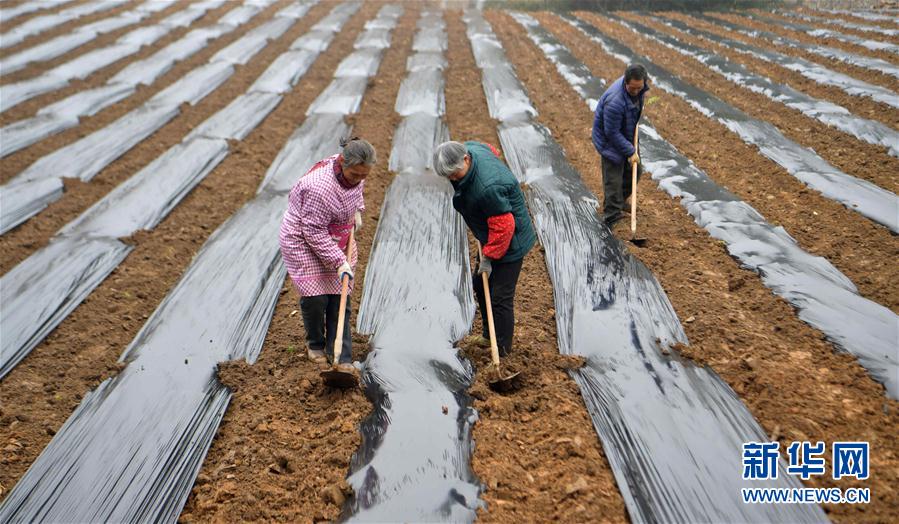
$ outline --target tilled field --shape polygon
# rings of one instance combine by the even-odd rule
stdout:
[[[826,516],[838,522],[895,521],[899,504],[899,403],[855,356],[834,342],[829,327],[808,320],[753,269],[733,256],[731,247],[697,223],[658,181],[646,176],[640,183],[639,227],[650,243],[628,249],[658,280],[690,343],[663,350],[718,376],[771,440],[785,448],[793,441],[867,441],[871,447],[870,479],[850,482],[817,475],[804,482],[808,487],[870,487],[870,504],[822,504]],[[257,198],[268,171],[332,80],[339,84],[341,63],[363,46],[358,37],[391,20],[389,2],[365,1],[341,23],[269,113],[243,137],[226,139],[226,156],[175,200],[156,222],[120,240],[131,250],[0,382],[0,516],[11,510],[13,497],[50,477],[27,480],[41,453],[67,435],[67,420],[95,399],[89,391],[115,384],[130,364],[119,359],[181,281],[232,216]],[[348,474],[369,458],[359,428],[372,415],[372,402],[362,391],[332,391],[321,384],[318,367],[307,360],[297,293],[285,278],[267,313],[249,323],[264,336],[258,360],[220,362],[216,375],[232,395],[204,459],[188,485],[161,487],[184,521],[251,520],[322,521],[351,516],[405,494],[403,490],[360,501],[348,483]],[[622,494],[633,473],[615,469],[621,450],[611,448],[576,376],[584,358],[561,354],[566,302],[559,295],[545,237],[525,259],[517,292],[515,349],[507,365],[525,372],[523,390],[502,395],[488,389],[483,371],[490,365],[487,351],[458,342],[459,358],[471,363],[475,375],[464,396],[478,414],[471,432],[472,452],[462,455],[475,480],[451,468],[461,481],[478,485],[478,501],[457,492],[448,499],[445,520],[459,507],[486,522],[635,520],[632,495]],[[653,85],[645,112],[658,132],[709,177],[792,236],[799,250],[827,261],[857,287],[859,297],[880,306],[898,352],[899,274],[897,228],[876,222],[814,190],[720,122],[664,88]],[[364,228],[358,233],[359,259],[352,298],[353,324],[371,276],[366,271],[391,184],[400,176],[386,167],[402,118],[395,105],[424,20],[433,9],[445,24],[445,122],[452,140],[477,140],[503,146],[487,95],[463,11],[409,1],[389,28],[389,43],[364,85],[361,104],[343,116],[355,135],[369,140],[378,149],[379,162],[366,182]],[[17,289],[14,275],[62,237],[58,232],[111,194],[246,92],[303,36],[320,29],[341,6],[322,0],[254,51],[245,63],[233,62],[233,74],[193,103],[180,103],[177,114],[86,180],[64,179],[64,194],[0,238],[0,271],[4,290]],[[8,108],[0,106],[2,132],[66,97],[107,85],[131,64],[150,57],[198,29],[218,27],[233,9],[249,8],[238,23],[127,96],[58,133],[2,157],[0,179],[6,191],[34,163],[103,129],[147,104],[192,71],[218,59],[226,48],[287,17],[288,10],[302,1],[214,2],[194,19],[90,75]],[[667,71],[755,119],[772,124],[783,137],[815,153],[832,168],[894,194],[899,186],[899,160],[884,147],[866,142],[726,79],[703,64],[600,13],[578,12],[573,14]],[[547,128],[587,187],[602,202],[600,160],[591,141],[592,111],[509,11],[487,10],[483,14],[535,110],[534,122]],[[703,18],[677,13],[616,15],[723,56],[758,74],[899,132],[899,108],[820,83],[785,68],[669,27],[653,16],[659,14],[757,47],[772,48],[770,42],[730,31]],[[530,13],[594,77],[610,82],[621,76],[625,64],[556,13]],[[0,76],[0,91],[110,45],[139,27],[157,24],[195,4],[180,0],[62,54]],[[61,24],[0,50],[0,61],[91,23],[138,9],[145,2],[133,1]],[[726,21],[899,64],[896,54],[762,24],[746,16],[714,15]],[[776,49],[895,92],[899,89],[897,77],[780,46]],[[92,2],[77,0],[3,21],[1,35],[35,18]],[[820,24],[829,29],[895,45],[899,37]],[[809,13],[891,30],[899,24],[804,10]],[[368,336],[354,333],[354,359],[365,363],[371,349]],[[4,292],[3,331],[16,298]],[[622,241],[631,236],[625,219],[611,232]],[[460,411],[459,446],[468,445]],[[410,463],[410,472],[441,466]],[[481,318],[476,315],[470,333],[481,333]],[[167,484],[166,473],[142,482]]]

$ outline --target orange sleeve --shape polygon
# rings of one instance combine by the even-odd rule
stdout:
[[[488,225],[488,242],[483,247],[483,252],[486,257],[496,260],[504,257],[508,249],[515,231],[515,222],[514,217],[511,212],[500,215],[492,216],[487,219]]]

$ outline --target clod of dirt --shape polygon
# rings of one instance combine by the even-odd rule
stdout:
[[[576,481],[572,483],[567,485],[565,489],[566,496],[570,496],[580,491],[587,489],[589,485],[585,478],[581,476],[579,476]]]
[[[346,500],[346,498],[352,494],[352,488],[344,481],[340,482],[340,483],[327,486],[320,491],[320,496],[325,503],[332,504],[338,507],[342,506]]]
[[[568,371],[575,370],[584,367],[586,364],[586,360],[584,357],[577,355],[558,355],[553,362],[554,366],[560,369]]]

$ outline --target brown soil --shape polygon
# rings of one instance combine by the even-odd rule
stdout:
[[[219,374],[225,384],[234,389],[234,396],[180,520],[187,521],[207,521],[252,520],[306,522],[337,519],[341,508],[334,497],[344,496],[350,458],[360,445],[359,424],[372,408],[362,391],[338,392],[326,390],[319,376],[319,367],[305,359],[305,335],[297,308],[298,295],[287,279],[259,359],[252,367],[242,363],[228,363]],[[393,176],[386,169],[393,132],[400,119],[394,112],[394,101],[405,72],[405,65],[419,13],[410,3],[394,32],[391,46],[365,96],[360,112],[354,118],[354,134],[370,140],[380,154],[378,164],[366,181],[366,223],[357,237],[359,252],[357,292],[352,295],[353,312],[357,311],[381,204]],[[367,2],[339,37],[347,51],[366,20],[374,16],[380,4]],[[367,337],[356,335],[354,339],[354,360],[364,361],[367,353]],[[302,123],[295,118],[291,129]],[[321,88],[308,91],[317,94]]]
[[[660,132],[715,180],[737,194],[764,215],[770,222],[783,225],[805,250],[827,258],[856,284],[861,294],[899,312],[899,292],[892,283],[899,281],[899,267],[890,263],[899,251],[899,240],[883,227],[808,188],[778,165],[759,154],[757,148],[747,144],[721,124],[706,117],[682,100],[659,89],[654,89],[652,95],[659,98],[646,111]],[[589,13],[579,13],[582,17],[609,34],[613,34],[621,27]],[[615,79],[622,74],[623,64],[616,59],[611,59],[603,65],[601,77]],[[659,65],[669,68],[687,59],[678,56],[679,62],[662,61]],[[592,45],[596,53],[602,52],[598,45]]]
[[[538,245],[525,259],[518,286],[516,302],[516,329],[512,356],[505,361],[509,368],[523,372],[523,387],[514,393],[498,394],[488,389],[489,353],[481,348],[462,346],[477,368],[476,383],[470,390],[480,418],[473,431],[475,450],[472,460],[473,469],[487,488],[482,496],[488,507],[479,512],[479,519],[488,522],[541,522],[626,521],[624,504],[577,387],[564,370],[564,360],[558,353],[552,286],[547,273],[542,249]],[[454,140],[479,140],[500,146],[496,130],[497,124],[489,115],[477,67],[458,11],[447,14],[449,41],[448,58],[450,66],[446,74],[447,121]],[[481,334],[479,316],[471,333]],[[469,252],[477,253],[473,244]],[[491,18],[495,31],[498,24]]]
[[[275,58],[329,10],[320,6],[296,24],[277,41],[269,43],[249,64],[236,67],[232,76],[195,106],[182,104],[181,114],[110,164],[87,183],[76,180],[65,180],[66,190],[62,198],[28,221],[0,237],[0,270],[4,273],[44,245],[59,229],[157,157],[181,141],[188,132],[243,93]],[[81,125],[35,144],[4,159],[0,171],[4,178],[12,177],[46,154],[102,128],[140,106],[157,93],[195,68],[205,63],[219,50],[239,38],[247,31],[265,22],[288,2],[278,2],[235,32],[216,41],[187,60],[179,63],[152,85],[142,87],[133,95],[94,116],[82,120]],[[220,12],[208,21],[213,21],[226,11]]]
[[[756,273],[744,270],[727,253],[724,246],[693,223],[681,206],[646,178],[641,184],[642,204],[640,210],[641,228],[651,240],[646,248],[630,248],[652,270],[668,294],[691,342],[681,354],[715,370],[737,393],[769,435],[785,444],[797,440],[869,440],[877,451],[876,477],[872,474],[870,486],[874,500],[869,506],[830,506],[825,508],[836,521],[886,521],[894,517],[899,498],[896,488],[899,472],[899,448],[894,437],[899,427],[899,402],[887,400],[882,385],[875,383],[851,355],[836,352],[820,333],[798,319],[791,307],[764,287]],[[507,24],[493,23],[543,119],[595,194],[602,195],[598,157],[589,138],[593,117],[582,100],[573,92],[526,37],[522,29],[510,20]],[[733,177],[722,177],[711,155],[740,159],[734,166],[751,165],[756,153],[719,139],[725,132],[704,132],[709,126],[690,115],[690,107],[676,106],[674,100],[664,99],[650,106],[651,117],[659,132],[717,180],[727,179],[728,188],[734,179],[748,174],[728,168]],[[539,14],[537,18],[600,78],[615,78],[622,73],[620,63],[555,15]],[[614,232],[623,239],[628,233],[627,224],[619,223]],[[832,486],[832,480],[819,478],[813,486]]]
[[[167,8],[150,16],[139,22],[104,34],[74,49],[51,60],[36,63],[9,74],[4,74],[0,83],[8,84],[31,79],[57,66],[72,60],[91,51],[111,45],[122,36],[140,27],[154,24],[174,13],[186,8],[185,4],[175,3]],[[171,32],[182,34],[192,28],[177,28]],[[150,47],[158,48],[158,43],[153,43]],[[203,17],[193,23],[203,22]],[[208,17],[208,12],[204,16]]]
[[[647,37],[643,37],[616,23],[607,23],[603,28],[620,41],[626,42],[631,48],[649,58],[655,63],[665,63],[668,70],[688,82],[711,93],[744,112],[750,116],[773,124],[788,138],[817,152],[824,159],[847,174],[869,181],[894,193],[899,192],[899,159],[889,155],[885,147],[867,143],[805,115],[798,110],[792,109],[763,95],[738,86],[694,59],[681,54]],[[647,25],[663,32],[678,33],[671,29],[642,17],[621,13],[626,17]],[[682,34],[675,34],[682,41],[705,48],[702,40]],[[899,110],[894,112],[899,123]],[[721,53],[720,48],[714,48],[715,52]]]
[[[789,85],[816,98],[828,100],[847,108],[852,114],[879,121],[894,128],[898,127],[896,109],[867,97],[849,95],[840,88],[820,84],[798,73],[752,56],[721,48],[722,55],[782,84]],[[763,39],[754,39],[738,33],[729,32],[716,25],[677,13],[665,14],[705,30],[734,39],[740,40],[758,47],[771,48],[771,43]],[[887,75],[879,75],[868,70],[857,68],[853,72],[844,64],[832,68],[858,78],[874,81],[879,77],[887,78]],[[825,59],[798,52],[790,47],[778,47],[777,51],[787,55],[804,57],[813,62],[823,63]],[[885,88],[894,85],[890,82],[880,82]],[[774,30],[771,26],[763,26],[758,29]],[[744,19],[732,21],[743,23]],[[749,20],[745,19],[746,25],[750,25]]]
[[[13,486],[65,421],[87,391],[97,385],[115,366],[119,356],[189,265],[194,255],[213,231],[254,195],[268,167],[297,125],[298,115],[302,115],[315,97],[329,82],[340,59],[350,52],[355,35],[376,8],[366,7],[347,26],[347,33],[337,36],[330,49],[320,56],[300,82],[272,113],[242,142],[232,144],[231,154],[152,231],[139,233],[132,238],[136,248],[115,271],[0,383],[0,440],[5,448],[0,453],[0,484],[7,489]],[[235,82],[233,90],[243,92],[275,57],[333,7],[323,4],[313,9],[303,20],[236,73],[228,82]],[[165,150],[147,149],[137,161],[144,165]],[[186,129],[191,129],[224,103],[220,102],[192,121]]]
[[[830,38],[812,36],[805,32],[792,30],[785,27],[759,22],[746,17],[721,13],[708,13],[711,15],[742,25],[774,32],[803,42],[816,44],[840,49],[864,56],[876,57],[894,63],[898,62],[896,55],[884,50],[872,50],[862,46]],[[824,27],[819,24],[809,23],[798,19],[794,20],[772,14],[764,14],[768,17],[790,23],[798,23],[818,28],[836,30],[840,32],[847,32],[842,29],[838,29],[832,26]]]
[[[76,28],[108,17],[117,15],[141,5],[139,0],[133,1],[111,9],[78,18],[27,38],[15,45],[2,49],[0,56],[5,57],[13,54],[58,36],[72,32]],[[57,13],[68,8],[87,3],[86,0],[67,4],[21,16],[13,20],[10,25],[4,24],[2,32],[8,31],[29,19],[47,14]]]

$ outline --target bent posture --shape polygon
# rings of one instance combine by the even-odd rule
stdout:
[[[483,346],[487,345],[488,330],[485,312],[486,307],[481,273],[487,273],[498,347],[501,355],[505,356],[511,351],[514,329],[514,296],[524,257],[536,242],[536,236],[525,203],[523,194],[512,172],[499,157],[499,153],[493,146],[477,142],[451,142],[440,144],[434,153],[433,166],[438,175],[448,178],[454,187],[453,206],[462,216],[475,237],[483,246],[483,253],[473,281],[483,323],[483,335],[476,341]]]
[[[313,362],[324,363],[331,359],[337,328],[342,276],[347,275],[352,279],[357,259],[355,246],[350,260],[345,255],[351,230],[360,228],[362,223],[364,181],[376,161],[376,153],[372,145],[364,140],[354,138],[341,143],[342,153],[324,159],[315,164],[295,185],[290,193],[288,206],[282,221],[279,237],[282,255],[289,274],[300,296],[300,308],[306,333],[307,355]],[[346,318],[338,369],[345,372],[353,372],[350,326],[350,304],[347,300],[345,311]]]

